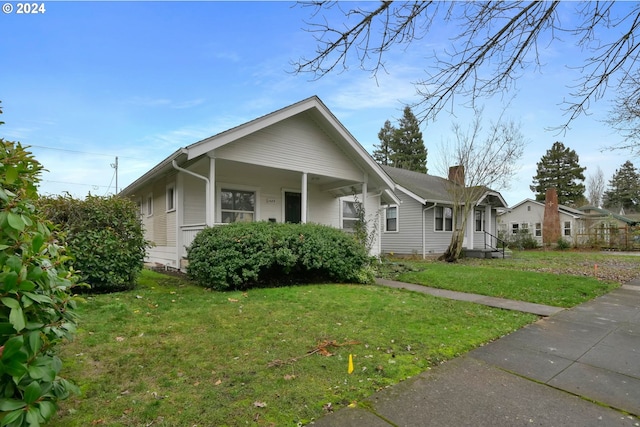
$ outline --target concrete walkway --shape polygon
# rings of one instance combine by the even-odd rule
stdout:
[[[500,339],[392,387],[375,394],[354,408],[344,408],[315,422],[319,427],[463,426],[640,426],[640,347],[640,281],[634,281],[610,293],[578,306],[553,314]]]
[[[558,313],[564,310],[563,308],[532,303],[505,299],[480,295],[441,289],[384,279],[376,279],[376,284],[400,289],[404,289],[450,299],[471,302],[488,306],[524,312],[534,314],[541,316],[550,316]]]

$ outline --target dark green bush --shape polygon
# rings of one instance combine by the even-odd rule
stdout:
[[[137,207],[133,201],[116,196],[102,197],[89,195],[83,200],[75,199],[68,195],[55,198],[42,198],[38,202],[41,209],[51,221],[57,224],[65,237],[69,250],[75,258],[74,266],[80,272],[83,280],[90,284],[92,292],[103,293],[131,289],[135,286],[136,278],[142,268],[147,243],[144,239],[144,234]]]
[[[365,283],[373,279],[368,269],[368,256],[366,250],[353,236],[334,228],[316,224],[277,224],[265,222],[237,223],[206,229],[197,235],[188,250],[189,265],[187,269],[189,276],[202,286],[219,290],[232,289],[246,289],[253,286],[268,285],[283,285],[324,281]]]
[[[57,409],[57,402],[78,391],[77,387],[59,376],[62,364],[55,350],[60,342],[72,338],[76,328],[75,299],[71,294],[78,280],[70,265],[70,259],[65,253],[65,248],[58,243],[51,232],[53,225],[40,217],[34,206],[34,201],[37,197],[36,187],[42,167],[32,156],[19,145],[0,138],[0,366],[0,418],[2,426],[16,427],[37,426],[48,421]]]

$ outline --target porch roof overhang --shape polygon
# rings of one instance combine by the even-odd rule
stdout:
[[[500,208],[507,208],[508,205],[503,197],[499,192],[495,191],[489,190],[482,195],[477,201],[476,206],[480,205],[484,202],[489,205],[493,207]]]

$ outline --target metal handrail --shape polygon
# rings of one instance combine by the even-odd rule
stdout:
[[[484,243],[485,249],[489,248],[495,251],[500,251],[500,247],[495,247],[491,244],[487,242],[487,235],[496,240],[496,245],[500,244],[502,253],[502,257],[504,258],[505,254],[505,249],[507,245],[505,241],[494,235],[485,231],[484,232]],[[490,241],[492,241],[491,238]]]

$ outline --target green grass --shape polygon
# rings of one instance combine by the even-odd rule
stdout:
[[[247,293],[223,293],[208,291],[176,278],[145,271],[135,291],[90,297],[79,309],[81,320],[77,340],[62,346],[63,375],[79,384],[83,395],[66,400],[50,426],[213,426],[266,425],[289,426],[306,423],[327,413],[328,403],[335,409],[363,399],[376,391],[410,377],[535,320],[535,316],[375,286],[319,285],[251,290]],[[349,354],[353,355],[355,370],[350,376],[347,372]],[[322,348],[332,352],[331,356],[311,352]],[[334,342],[340,346],[319,346],[324,342]]]
[[[640,275],[640,257],[611,255],[588,252],[527,251],[514,253],[514,257],[510,259],[466,259],[454,264],[431,261],[412,261],[407,263],[412,271],[401,272],[402,268],[392,277],[397,280],[439,288],[518,300],[561,307],[571,307],[608,292],[617,287],[623,282]]]

